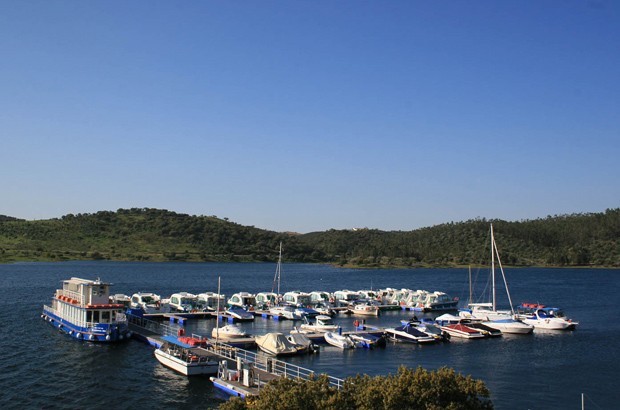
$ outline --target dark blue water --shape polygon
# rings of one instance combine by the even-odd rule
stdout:
[[[74,340],[60,333],[40,319],[42,304],[49,304],[54,291],[63,279],[75,276],[113,282],[112,293],[154,292],[166,297],[177,291],[201,292],[217,290],[217,277],[221,276],[222,292],[229,295],[237,291],[257,292],[271,290],[276,264],[226,264],[70,262],[0,265],[0,289],[4,296],[0,301],[0,408],[107,408],[182,408],[215,407],[227,397],[214,390],[207,378],[189,379],[164,368],[154,359],[151,347],[135,341],[113,345],[93,344]],[[343,351],[326,346],[319,355],[293,358],[296,364],[338,377],[345,377],[361,373],[384,375],[395,372],[401,364],[412,367],[421,366],[431,369],[447,366],[484,381],[491,390],[493,401],[497,409],[560,409],[581,408],[581,392],[586,394],[586,408],[615,409],[620,401],[617,377],[620,373],[620,331],[619,314],[620,270],[556,269],[507,269],[507,275],[514,302],[539,302],[563,307],[569,316],[581,323],[575,332],[536,333],[528,336],[506,336],[495,339],[472,341],[454,340],[446,344],[430,346],[391,344],[385,349]],[[441,290],[465,300],[468,292],[468,271],[457,269],[382,270],[339,269],[320,265],[284,264],[281,291],[300,290],[376,289],[385,287]],[[287,332],[295,324],[258,319],[254,323],[242,325],[256,335],[277,329]],[[394,325],[412,313],[387,312],[378,319],[368,319],[369,324]],[[188,331],[208,335],[215,322],[211,320],[196,320],[188,324]],[[352,317],[337,318],[345,328],[352,328]],[[498,291],[500,304],[507,305],[504,291]]]

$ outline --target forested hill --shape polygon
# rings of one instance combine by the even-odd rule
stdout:
[[[444,224],[412,231],[383,231],[368,229],[346,230],[331,230],[300,235],[274,232],[237,224],[214,216],[192,216],[159,209],[135,208],[115,212],[103,211],[92,214],[66,215],[58,219],[27,221],[0,215],[0,261],[97,259],[167,261],[277,261],[278,243],[283,242],[283,260],[291,262],[325,262],[348,266],[454,266],[485,264],[489,261],[489,226],[492,221],[503,264],[517,266],[599,266],[620,267],[620,208],[598,213],[565,215],[527,221],[512,222],[480,219],[463,222]]]

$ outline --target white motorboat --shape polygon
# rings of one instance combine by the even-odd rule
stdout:
[[[241,338],[249,337],[248,333],[242,330],[241,328],[234,324],[228,324],[221,327],[217,327],[212,330],[212,338],[224,339],[225,340]]]
[[[261,350],[271,355],[277,356],[294,355],[306,351],[306,347],[302,347],[302,346],[292,342],[283,334],[278,332],[274,332],[256,337],[256,344]]]
[[[160,295],[154,293],[148,292],[137,292],[132,295],[130,302],[130,307],[134,309],[141,309],[144,313],[148,314],[159,313],[168,313],[170,310],[170,305],[162,303]]]
[[[198,304],[201,308],[201,310],[213,312],[218,311],[219,307],[224,306],[225,302],[225,295],[220,294],[215,292],[211,292],[207,292],[201,293],[197,295]]]
[[[439,335],[431,335],[421,330],[411,322],[402,325],[395,328],[389,328],[385,329],[386,333],[393,339],[413,343],[423,344],[428,343],[434,343],[442,340],[442,337]]]
[[[128,295],[124,294],[115,294],[109,296],[109,302],[112,304],[120,304],[127,308],[131,307],[131,299]]]
[[[303,318],[295,312],[295,308],[292,306],[285,305],[283,306],[276,306],[269,309],[269,313],[273,316],[286,319],[293,320],[298,320]]]
[[[350,349],[355,347],[355,343],[347,336],[342,335],[335,332],[325,332],[324,337],[326,342],[331,345],[343,349]]]
[[[228,299],[227,304],[231,307],[239,307],[245,309],[254,308],[256,304],[256,295],[246,292],[239,292],[234,294]]]
[[[450,297],[450,296],[443,292],[436,291],[428,294],[423,304],[423,311],[435,311],[456,310],[458,303],[458,299]]]
[[[338,329],[338,325],[335,324],[330,316],[323,315],[319,315],[315,317],[314,322],[310,322],[306,317],[303,318],[304,322],[300,325],[300,329],[312,332],[326,332],[335,331]]]
[[[197,310],[198,297],[194,294],[186,292],[179,292],[171,295],[169,299],[169,305],[171,310],[183,313],[188,313]]]
[[[238,307],[231,307],[225,311],[225,313],[235,320],[240,321],[253,321],[255,317],[254,314],[242,308]]]
[[[212,375],[217,374],[219,362],[214,356],[208,355],[204,349],[196,348],[186,348],[170,342],[166,342],[160,348],[156,349],[154,353],[156,358],[161,364],[187,376],[204,375]]]
[[[493,310],[491,303],[471,303],[468,305],[469,309],[461,310],[459,313],[459,317],[468,320],[481,321],[481,323],[492,328],[508,334],[530,334],[533,330],[533,326],[522,322],[513,318],[512,312],[508,311],[503,311]]]
[[[463,323],[461,318],[450,314],[445,314],[436,318],[435,321],[441,330],[446,332],[450,335],[454,337],[469,339],[486,338],[486,333],[477,328],[470,327]]]
[[[531,314],[522,316],[525,324],[531,325],[536,329],[559,330],[573,330],[579,323],[566,318],[560,309],[555,308],[542,307],[534,310]]]
[[[347,313],[364,316],[380,316],[380,311],[378,305],[373,304],[369,303],[357,303],[352,306],[354,307],[347,309]]]

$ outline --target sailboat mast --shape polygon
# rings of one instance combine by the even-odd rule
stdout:
[[[219,325],[220,305],[220,281],[221,277],[219,275],[218,278],[218,284],[217,301],[216,322],[216,346],[219,340]]]
[[[473,302],[473,296],[472,285],[471,270],[471,266],[470,264],[468,268],[469,276],[469,302],[467,303],[472,304]]]
[[[493,311],[496,311],[496,300],[495,277],[495,243],[492,223],[490,227],[491,237],[491,262],[492,284],[492,307]]]
[[[280,285],[281,269],[282,247],[282,242],[280,242],[279,247],[279,254],[278,261],[274,278],[272,289],[272,293],[276,291],[276,285],[277,287],[277,297],[281,296],[280,295]]]

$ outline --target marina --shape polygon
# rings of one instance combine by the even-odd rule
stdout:
[[[610,349],[620,331],[611,316],[620,312],[612,302],[618,276],[615,270],[551,269],[510,269],[505,273],[509,276],[512,294],[519,301],[542,301],[551,306],[562,306],[568,316],[581,322],[576,331],[550,331],[536,330],[531,334],[469,340],[453,338],[449,342],[424,345],[388,342],[386,348],[341,350],[321,342],[320,354],[287,357],[284,362],[342,379],[357,374],[381,375],[394,374],[400,365],[433,369],[446,366],[484,381],[491,391],[496,409],[572,407],[572,399],[565,394],[566,390],[583,391],[603,408],[612,408],[615,398],[608,387],[617,366]],[[53,373],[63,377],[57,387],[71,392],[72,386],[84,390],[82,378],[94,371],[103,376],[102,386],[117,392],[109,402],[116,406],[202,406],[215,406],[228,398],[207,377],[189,378],[162,366],[154,357],[155,342],[162,337],[157,333],[145,334],[146,343],[97,344],[78,342],[56,331],[41,319],[20,327],[10,320],[5,331],[16,336],[35,333],[39,335],[24,353],[26,358],[33,345],[50,369],[15,365],[10,355],[5,362],[8,370],[5,377],[21,379],[20,386],[5,389],[12,403],[25,403],[19,392],[32,391],[28,402],[44,405],[54,393],[42,382]],[[54,285],[79,272],[79,276],[91,278],[99,277],[113,283],[113,293],[132,294],[137,288],[166,296],[181,289],[197,294],[217,287],[217,276],[222,276],[222,294],[232,294],[239,289],[258,292],[273,275],[273,264],[170,264],[95,262],[2,265],[4,288],[18,299],[12,308],[16,317],[32,317],[41,314],[41,305],[48,304]],[[448,294],[467,300],[467,269],[391,270],[352,270],[319,265],[287,264],[285,272],[296,288],[307,292],[313,289],[358,288],[360,282],[382,287],[442,289]],[[439,314],[414,312],[399,309],[382,311],[380,317],[356,317],[338,314],[331,319],[346,332],[357,330],[354,324],[355,319],[368,330],[399,326],[401,321],[411,319],[415,313],[419,318],[434,317]],[[274,332],[288,333],[302,325],[300,321],[280,321],[256,317],[254,321],[237,324],[248,334],[258,335]],[[204,319],[197,317],[188,319],[183,326],[163,318],[151,321],[157,326],[183,327],[186,335],[210,335],[216,324],[215,316],[205,314]],[[13,337],[0,341],[8,352],[22,352]],[[70,407],[78,407],[78,393],[66,399]],[[136,379],[140,379],[140,387],[126,390]],[[579,288],[583,297],[575,299],[572,291]],[[240,347],[261,356],[253,346]],[[516,382],[522,387],[519,393],[512,388]],[[506,306],[506,301],[500,295],[499,306]],[[561,380],[554,377],[559,370],[563,375]],[[536,388],[541,385],[547,386],[544,392]],[[588,301],[600,300],[596,307]],[[205,280],[205,272],[213,273]]]
[[[275,358],[321,352],[320,343],[344,351],[359,348],[372,349],[387,346],[386,340],[422,345],[447,342],[451,339],[480,339],[503,336],[501,330],[491,326],[494,322],[471,315],[464,317],[446,313],[430,318],[432,312],[449,310],[459,298],[452,299],[444,292],[386,288],[377,291],[295,292],[286,292],[284,298],[278,293],[266,293],[260,310],[254,294],[243,291],[234,294],[228,306],[220,306],[225,297],[221,292],[218,278],[218,293],[208,292],[200,295],[216,296],[216,306],[201,304],[191,292],[177,292],[166,300],[154,293],[134,293],[131,298],[118,294],[110,295],[110,283],[73,277],[62,281],[64,287],[55,291],[51,308],[44,305],[42,317],[70,335],[78,322],[83,326],[76,331],[86,334],[81,339],[94,342],[127,341],[130,336],[154,347],[154,357],[161,365],[184,376],[209,376],[215,388],[234,396],[245,397],[258,395],[263,384],[278,377],[310,377],[316,371],[283,361],[286,372],[278,373]],[[443,301],[439,309],[431,309],[420,319],[415,315],[398,327],[386,328],[381,326],[380,309],[393,312],[398,306],[404,314],[411,309],[424,312],[418,308],[436,300]],[[562,323],[570,323],[559,309],[524,303],[520,308],[525,320],[539,320],[547,318],[546,328],[561,328],[554,322],[549,326],[549,318]],[[243,324],[253,323],[255,318],[278,322],[282,320],[292,323],[304,319],[300,327],[294,326],[287,332],[271,332],[253,335],[243,329]],[[185,334],[190,321],[205,322],[216,322],[210,333],[211,338],[199,333]],[[333,317],[355,317],[358,312],[364,320],[354,319],[352,329],[343,330],[342,320],[335,324]],[[320,315],[311,307],[326,304],[330,309],[330,315]],[[311,293],[325,295],[328,300],[312,302]],[[338,388],[344,383],[343,379],[328,375]],[[101,336],[87,332],[91,328],[104,332]],[[367,326],[366,317],[377,322]],[[492,313],[496,312],[494,291]],[[105,330],[99,321],[109,325]],[[89,319],[85,325],[81,323],[85,317]],[[97,316],[89,309],[96,309]],[[470,302],[469,307],[478,307]],[[278,274],[282,266],[278,263]],[[256,353],[246,349],[257,349]],[[130,303],[116,303],[122,300]]]

